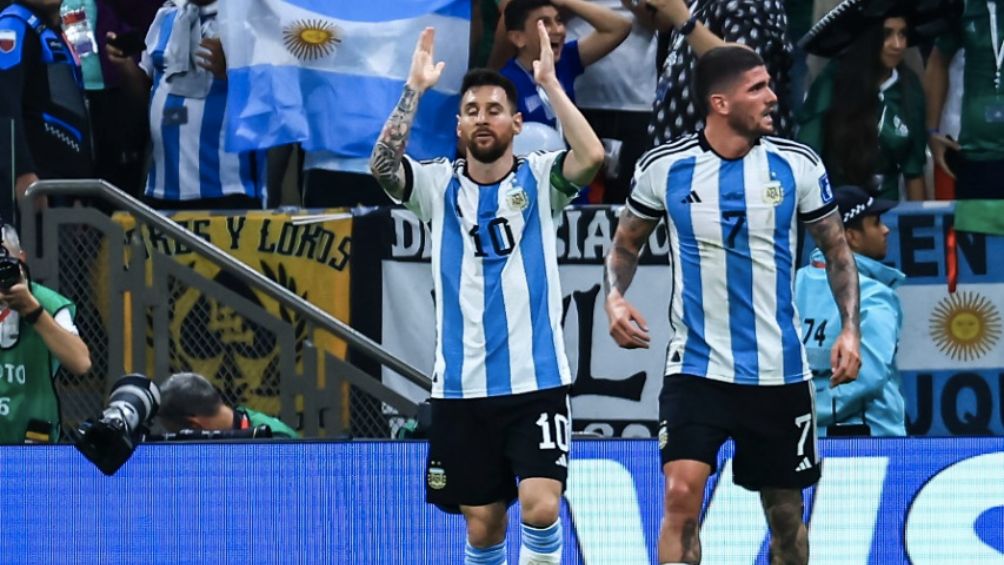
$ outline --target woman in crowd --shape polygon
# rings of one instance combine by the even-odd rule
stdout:
[[[908,23],[904,16],[893,14],[866,27],[847,49],[828,64],[813,83],[797,118],[799,125],[798,139],[821,154],[834,186],[849,184],[870,188],[875,195],[891,199],[900,199],[900,175],[904,180],[906,198],[912,200],[925,199],[924,167],[926,142],[924,100],[921,83],[917,75],[903,64],[904,53],[908,45]]]

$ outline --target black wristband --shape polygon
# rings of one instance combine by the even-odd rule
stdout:
[[[686,36],[693,32],[698,22],[696,15],[692,15],[678,30],[681,35]]]
[[[30,325],[34,325],[44,311],[44,307],[40,304],[37,308],[29,312],[21,318]]]

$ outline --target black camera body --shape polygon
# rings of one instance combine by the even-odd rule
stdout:
[[[111,476],[130,458],[137,445],[141,442],[160,404],[160,391],[152,380],[140,374],[130,374],[122,377],[114,384],[108,398],[108,405],[99,417],[86,420],[77,430],[76,448],[106,475]]]
[[[6,252],[6,248],[0,247],[4,250],[0,256],[0,290],[7,292],[16,284],[22,280],[22,274],[20,261],[16,258],[11,256]]]

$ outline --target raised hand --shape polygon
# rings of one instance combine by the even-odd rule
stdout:
[[[438,81],[445,66],[445,62],[434,63],[434,53],[433,55],[435,31],[433,27],[427,27],[421,33],[413,55],[412,65],[407,83],[409,87],[421,93],[435,85]]]
[[[550,39],[543,22],[538,20],[537,24],[540,46],[540,55],[538,60],[533,61],[533,73],[535,82],[542,86],[548,83],[557,82],[553,52],[550,46]]]

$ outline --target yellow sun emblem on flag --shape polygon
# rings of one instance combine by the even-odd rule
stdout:
[[[338,27],[329,22],[322,20],[297,20],[283,27],[283,43],[290,52],[300,60],[313,60],[330,55],[342,41],[342,32]]]
[[[969,361],[979,359],[995,346],[1001,335],[1001,317],[995,305],[986,297],[974,292],[960,292],[951,295],[939,302],[932,312],[929,328],[931,337],[941,351],[955,360]]]

